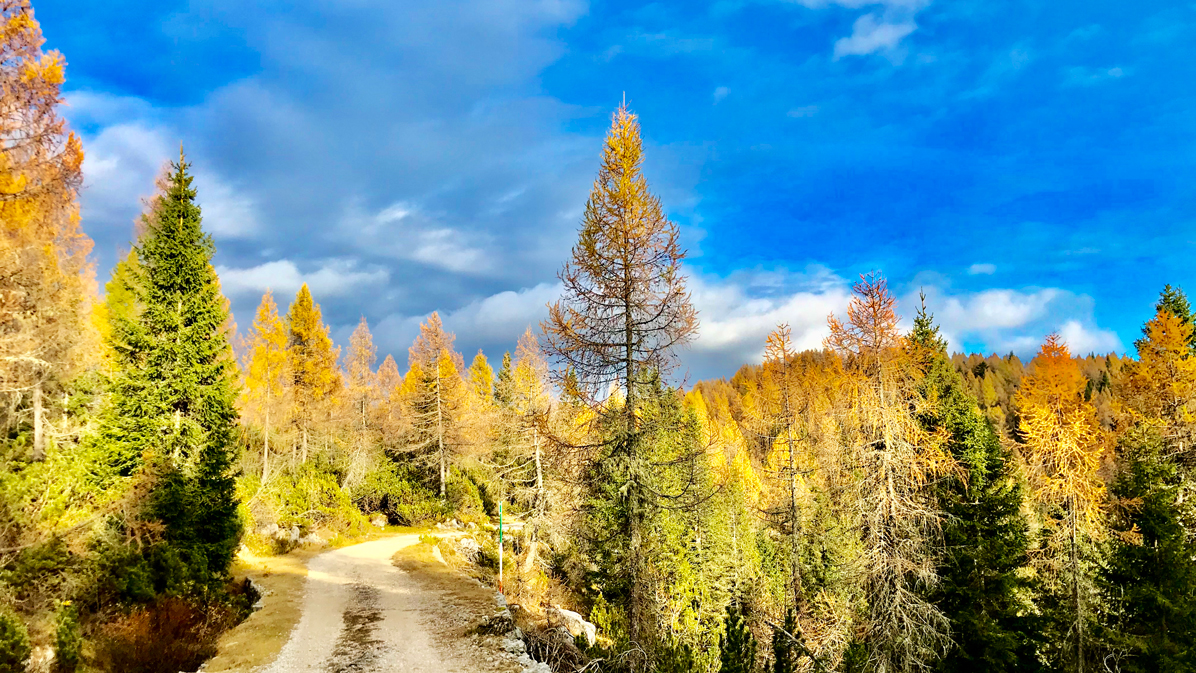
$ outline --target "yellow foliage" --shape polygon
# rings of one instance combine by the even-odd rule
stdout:
[[[1064,342],[1055,334],[1048,336],[1035,360],[1035,370],[1023,378],[1016,399],[1021,414],[1020,425],[1028,449],[1027,457],[1035,477],[1033,496],[1041,502],[1064,505],[1089,534],[1096,534],[1106,487],[1098,473],[1109,436],[1100,425],[1095,409],[1083,396],[1086,380]]]

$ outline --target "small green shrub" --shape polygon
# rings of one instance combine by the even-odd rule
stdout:
[[[423,487],[410,467],[387,460],[364,478],[363,483],[354,490],[353,499],[358,508],[365,512],[378,512],[386,515],[391,522],[413,526],[433,520],[444,515],[445,509],[433,492]]]
[[[67,602],[60,605],[56,617],[55,644],[55,666],[60,673],[73,673],[79,665],[83,639],[77,611],[74,605]]]
[[[485,507],[478,486],[462,472],[454,469],[446,485],[446,497],[449,507],[456,517],[463,520],[486,521]]]
[[[18,617],[8,612],[0,612],[0,673],[17,673],[24,670],[30,655],[30,643],[26,627]]]
[[[354,535],[363,533],[368,528],[368,522],[339,484],[336,466],[317,460],[313,460],[278,475],[271,480],[266,491],[281,526],[318,524],[345,534]]]

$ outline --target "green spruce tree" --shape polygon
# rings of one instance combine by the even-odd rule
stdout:
[[[1030,587],[1017,571],[1028,564],[1028,525],[1020,513],[1023,491],[1011,474],[1010,457],[946,354],[946,344],[923,306],[916,318],[910,341],[922,374],[921,391],[931,405],[918,417],[925,430],[947,433],[949,451],[963,472],[941,480],[934,492],[943,515],[944,551],[937,570],[940,582],[930,597],[951,620],[951,635],[955,645],[937,665],[938,671],[1036,671],[1034,627],[1027,615],[1025,599]]]
[[[1107,558],[1098,577],[1105,614],[1103,639],[1110,654],[1124,673],[1167,673],[1196,670],[1196,563],[1196,541],[1185,531],[1185,522],[1192,521],[1193,511],[1182,496],[1185,485],[1178,465],[1166,455],[1164,444],[1156,428],[1143,422],[1130,429],[1122,438],[1123,465],[1110,490],[1113,497],[1110,518],[1111,535],[1107,547]]]
[[[1165,311],[1180,319],[1186,326],[1191,326],[1194,318],[1188,298],[1181,288],[1167,284],[1162,291],[1158,300],[1155,305],[1156,312]],[[1196,354],[1196,329],[1189,340],[1189,348]]]
[[[206,584],[223,577],[235,551],[240,530],[231,467],[235,449],[234,362],[226,331],[228,312],[212,262],[214,242],[201,228],[201,214],[186,162],[181,154],[162,192],[143,220],[146,230],[134,251],[139,264],[123,268],[124,287],[139,310],[112,314],[111,343],[115,359],[109,397],[95,442],[99,452],[97,475],[102,482],[132,481],[144,484],[149,492],[142,517],[161,524],[162,541],[153,552],[159,559],[150,565],[162,571],[155,583],[160,590],[178,580]]]
[[[720,673],[754,673],[759,670],[756,659],[757,655],[757,641],[749,629],[742,613],[733,606],[729,606],[726,614],[724,635],[720,638]]]

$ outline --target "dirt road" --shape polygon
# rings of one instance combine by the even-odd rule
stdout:
[[[468,635],[458,596],[426,589],[418,579],[391,564],[395,552],[418,542],[418,534],[405,534],[329,551],[310,559],[301,618],[274,662],[261,670],[265,673],[297,673],[316,670],[322,673],[366,673],[398,671],[409,673],[473,672],[487,670],[518,670],[508,657],[495,653],[493,644]],[[491,602],[493,594],[474,587],[474,604],[482,594]]]

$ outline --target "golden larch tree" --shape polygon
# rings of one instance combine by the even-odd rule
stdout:
[[[651,469],[646,448],[641,446],[638,407],[639,392],[676,366],[674,349],[691,341],[699,325],[681,266],[685,254],[680,245],[678,227],[666,217],[659,198],[652,194],[642,171],[644,154],[638,119],[624,105],[615,112],[604,146],[601,164],[586,205],[578,240],[559,275],[564,296],[549,306],[549,318],[542,323],[545,350],[557,365],[553,376],[569,396],[588,404],[597,417],[617,427],[602,439],[609,449],[595,459],[600,470],[608,468],[630,476],[618,487],[626,502],[627,563],[632,585],[627,607],[631,643],[647,647],[655,618],[644,549],[646,511],[663,499],[644,482]]]
[[[92,244],[80,229],[77,198],[82,179],[83,152],[79,141],[58,114],[66,62],[58,52],[41,52],[44,39],[28,0],[0,0],[0,237],[0,394],[16,397],[5,409],[17,409],[26,395],[33,412],[34,438],[33,459],[44,458],[43,397],[45,386],[69,377],[79,366],[98,355],[98,340],[90,318],[94,281],[87,256]]]
[[[1062,510],[1061,522],[1048,511],[1047,522],[1062,530],[1067,542],[1065,578],[1070,586],[1076,672],[1083,673],[1085,653],[1085,601],[1082,587],[1086,579],[1080,549],[1082,540],[1099,536],[1106,489],[1099,472],[1108,443],[1108,434],[1101,426],[1094,407],[1083,397],[1087,381],[1064,341],[1056,333],[1047,337],[1034,361],[1033,371],[1023,377],[1015,399],[1020,415],[1019,425],[1026,447],[1026,456],[1033,479],[1032,495],[1040,504]]]
[[[244,394],[249,412],[263,420],[262,482],[268,481],[271,433],[271,413],[279,408],[292,382],[287,373],[289,332],[285,323],[279,315],[271,292],[267,289],[258,308],[248,339],[249,352],[245,376]]]
[[[362,316],[361,320],[351,335],[347,360],[347,371],[348,393],[353,405],[352,413],[357,420],[356,424],[360,433],[364,432],[368,425],[368,410],[377,394],[376,385],[377,381],[373,369],[378,354],[366,318]]]
[[[292,378],[293,418],[298,427],[301,440],[301,462],[307,462],[309,435],[318,415],[325,406],[333,402],[333,395],[341,389],[342,381],[338,367],[339,347],[334,348],[329,333],[329,328],[323,322],[319,305],[314,302],[306,282],[298,292],[290,308],[287,319],[289,331],[288,346],[288,367]]]
[[[939,514],[929,488],[931,480],[951,467],[940,438],[924,432],[913,413],[923,403],[917,392],[913,360],[900,333],[895,298],[880,274],[867,274],[855,283],[845,322],[830,315],[827,347],[844,359],[851,404],[846,422],[848,443],[855,453],[851,462],[859,466],[856,507],[863,546],[863,584],[867,605],[860,632],[868,651],[870,668],[878,673],[900,673],[925,669],[946,651],[949,641],[949,619],[924,597],[936,583],[935,554],[941,533]]]

